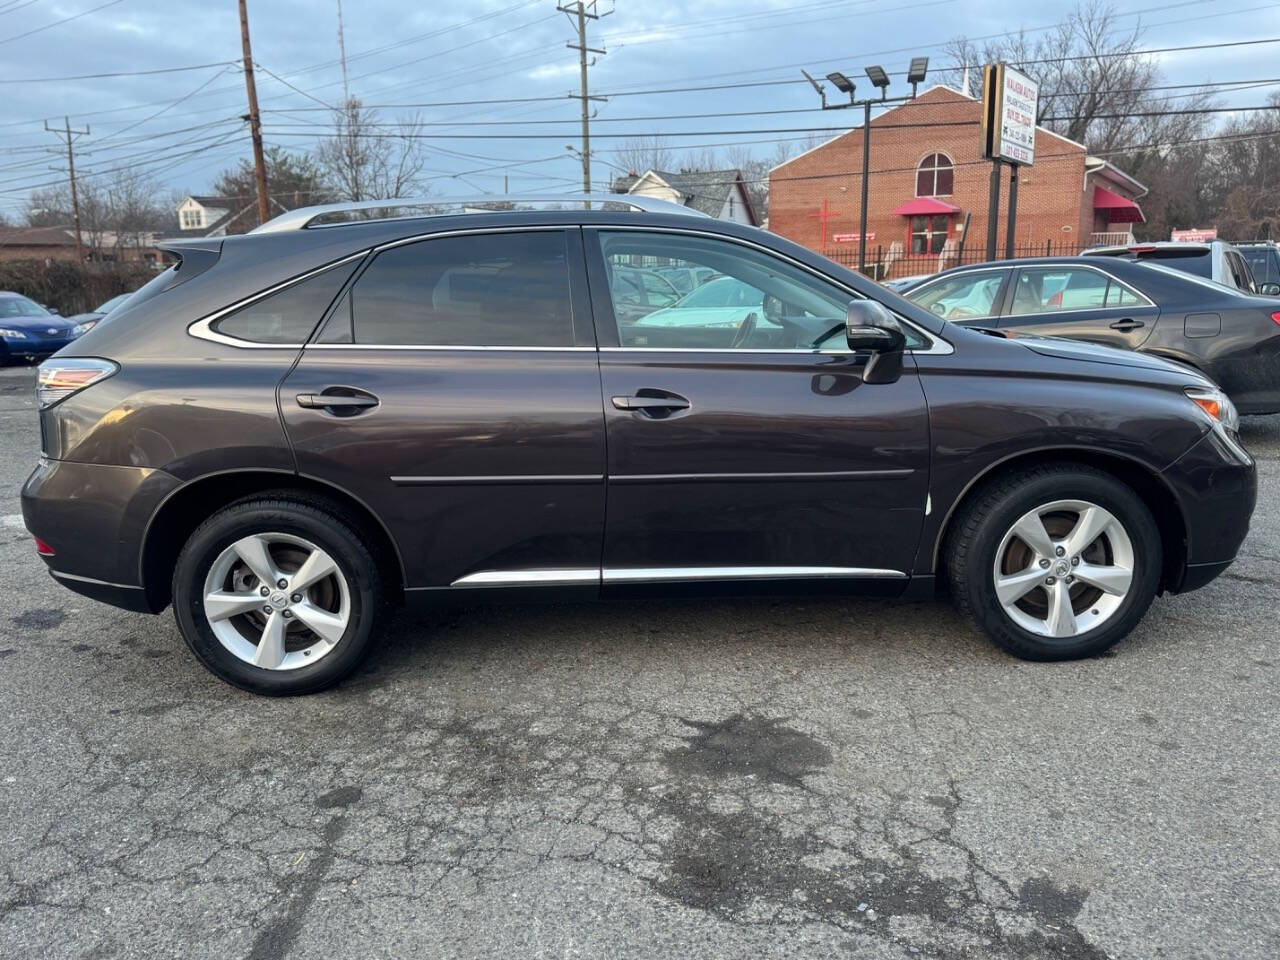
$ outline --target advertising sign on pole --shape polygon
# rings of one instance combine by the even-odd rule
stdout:
[[[1038,106],[1038,83],[1020,72],[1004,64],[995,64],[986,66],[984,73],[984,98],[982,120],[984,157],[1008,161],[1019,165],[1030,166],[1034,161],[1036,118]]]

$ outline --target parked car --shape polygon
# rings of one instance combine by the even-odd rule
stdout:
[[[1273,241],[1257,241],[1235,244],[1249,266],[1260,293],[1270,296],[1280,296],[1280,247]]]
[[[65,346],[78,336],[76,324],[51,312],[36,302],[18,293],[0,290],[0,366],[15,360],[33,360],[46,357]]]
[[[609,287],[621,321],[625,323],[633,322],[660,308],[669,306],[681,298],[681,293],[670,281],[655,270],[622,265],[618,265],[609,270]]]
[[[1115,644],[1137,624],[1158,592],[1196,590],[1230,565],[1246,534],[1256,494],[1255,464],[1239,443],[1232,401],[1196,370],[1150,355],[1052,339],[1012,339],[949,323],[867,279],[781,237],[649,198],[627,198],[627,211],[575,209],[600,198],[556,197],[574,208],[399,217],[311,227],[332,208],[293,210],[247,235],[163,244],[181,262],[140,289],[127,312],[94,328],[39,370],[37,393],[44,450],[22,493],[22,514],[53,577],[72,590],[133,610],[157,612],[172,604],[181,634],[198,659],[225,681],[262,694],[318,691],[352,672],[370,649],[385,610],[396,603],[703,594],[819,593],[930,596],[945,581],[960,607],[1007,652],[1038,661],[1088,656]],[[637,326],[624,324],[609,272],[652,256],[699,264],[759,291],[779,330],[673,325],[662,347],[641,345]]]
[[[679,293],[686,294],[716,277],[716,272],[708,268],[684,267],[673,267],[657,268],[656,272],[673,285]]]
[[[90,311],[66,318],[76,325],[77,335],[85,333],[95,325],[114,309],[122,305],[132,296],[132,292],[120,294],[107,300]]]
[[[1272,298],[1247,293],[1169,267],[1163,260],[1060,257],[998,262],[953,268],[907,290],[903,295],[944,319],[1019,334],[1051,335],[1153,354],[1193,367],[1217,382],[1243,413],[1280,413],[1280,305]]]
[[[1170,267],[1249,293],[1259,292],[1248,264],[1240,251],[1231,244],[1220,240],[1204,242],[1157,242],[1095,247],[1082,251],[1085,256],[1113,257],[1162,263]]]

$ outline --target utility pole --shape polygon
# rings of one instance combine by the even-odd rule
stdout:
[[[564,3],[557,6],[557,10],[566,14],[572,22],[576,17],[577,43],[571,41],[566,43],[567,48],[578,50],[580,55],[580,94],[569,94],[570,98],[581,99],[582,146],[581,151],[583,182],[583,193],[591,193],[590,151],[590,124],[591,114],[588,102],[592,100],[603,101],[608,98],[589,95],[588,78],[588,67],[595,64],[595,57],[588,64],[588,53],[604,55],[608,52],[602,48],[590,48],[587,43],[587,25],[589,20],[597,20],[614,12],[597,13],[595,0],[576,0],[572,3]]]
[[[268,194],[260,119],[253,68],[247,12],[245,0],[239,0],[239,10],[245,78],[249,110],[248,118],[253,148],[259,219],[260,224],[267,222],[270,217]]]
[[[47,120],[43,123],[47,132],[62,133],[65,137],[69,181],[77,251],[77,262],[83,263],[84,258],[77,186],[74,163],[73,136],[88,136],[90,132],[89,125],[82,131],[70,129],[69,118],[64,116],[64,127],[62,131],[50,127]]]

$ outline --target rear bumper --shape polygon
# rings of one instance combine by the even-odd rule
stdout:
[[[57,582],[71,590],[87,597],[106,604],[135,612],[152,613],[156,612],[148,602],[145,589],[140,586],[134,586],[112,583],[66,574],[50,569],[50,573]]]
[[[1256,467],[1252,459],[1225,443],[1216,432],[1210,432],[1162,474],[1179,499],[1186,524],[1187,540],[1184,568],[1171,591],[1177,593],[1195,589],[1211,581],[1231,564],[1247,534],[1257,495]]]
[[[181,482],[163,471],[139,467],[114,466],[42,459],[23,487],[21,501],[26,528],[54,549],[54,556],[44,558],[52,575],[64,585],[80,593],[130,610],[149,610],[141,577],[142,550],[149,522],[162,502]]]

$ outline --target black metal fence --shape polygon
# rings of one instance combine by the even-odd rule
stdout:
[[[885,280],[932,273],[955,266],[981,263],[987,260],[985,242],[967,243],[963,248],[950,245],[941,253],[906,253],[899,244],[888,247],[881,245],[867,249],[865,273],[874,279]],[[1012,253],[1012,258],[1076,255],[1091,244],[1047,241],[1043,243],[1017,244]],[[856,245],[836,247],[829,247],[820,251],[825,256],[849,268],[859,269],[859,251]],[[996,259],[1005,259],[1005,248],[1003,242],[998,247]]]

